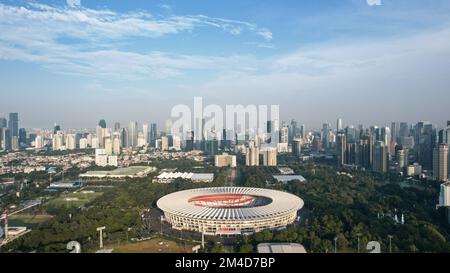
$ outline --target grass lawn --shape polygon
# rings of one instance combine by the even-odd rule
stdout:
[[[38,226],[39,224],[51,219],[53,217],[50,215],[42,214],[38,215],[28,214],[18,214],[11,216],[8,218],[10,227],[11,226],[24,226],[28,228],[28,229],[32,229]]]
[[[61,206],[76,207],[81,207],[92,201],[103,194],[102,192],[78,192],[74,193],[72,192],[70,193],[64,193],[59,196],[59,197],[52,200],[48,203],[49,206],[53,206],[57,207]]]
[[[186,242],[184,246],[176,242],[165,239],[157,238],[141,242],[133,243],[117,246],[109,246],[105,248],[112,248],[114,249],[113,253],[191,253],[192,251],[193,244]]]

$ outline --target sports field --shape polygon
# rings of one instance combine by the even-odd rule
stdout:
[[[112,248],[114,249],[113,253],[191,253],[193,245],[195,244],[185,243],[185,245],[178,244],[177,242],[156,238],[158,239],[151,239],[146,241],[134,243],[127,244],[119,246],[110,246],[106,248]]]
[[[61,206],[74,207],[81,207],[92,201],[103,194],[102,192],[86,192],[80,191],[82,192],[76,192],[72,193],[62,194],[57,198],[54,199],[49,202],[49,205],[57,207]]]

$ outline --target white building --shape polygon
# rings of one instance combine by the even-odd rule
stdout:
[[[81,138],[79,143],[80,149],[87,149],[88,147],[88,139],[86,138]]]
[[[445,183],[441,184],[441,187],[439,201],[439,206],[441,206],[450,207],[450,182]]]
[[[44,146],[44,137],[41,135],[37,135],[35,141],[35,149],[42,149]]]
[[[237,166],[236,161],[236,156],[234,155],[229,155],[226,153],[222,154],[224,155],[216,155],[215,158],[215,166],[218,167],[226,167],[228,166],[234,168]]]
[[[75,150],[77,147],[76,139],[76,135],[74,134],[68,134],[66,137],[66,148],[69,150]]]
[[[101,166],[103,167],[108,165],[108,157],[106,153],[105,149],[96,149],[95,152],[95,163],[97,166]]]

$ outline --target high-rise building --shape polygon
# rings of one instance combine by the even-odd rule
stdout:
[[[53,135],[52,140],[52,147],[53,151],[59,151],[65,149],[64,142],[64,134],[60,131],[57,132],[57,133]]]
[[[339,131],[343,130],[343,122],[342,118],[338,118],[337,120],[337,124],[336,126],[337,132],[341,132]]]
[[[101,166],[103,167],[108,165],[108,155],[106,153],[105,149],[96,149],[95,152],[95,163],[97,166]]]
[[[55,122],[53,129],[53,134],[55,134],[60,131],[61,131],[61,126],[56,124]]]
[[[35,139],[34,143],[35,145],[35,149],[40,149],[44,148],[44,137],[40,134],[38,134]]]
[[[408,151],[401,146],[397,146],[396,151],[395,157],[397,162],[397,168],[399,172],[402,172],[408,165]]]
[[[267,147],[262,150],[263,156],[263,165],[266,166],[277,166],[277,154],[278,152],[276,148],[271,147]]]
[[[347,144],[346,135],[343,133],[339,133],[337,136],[336,147],[336,151],[337,157],[338,167],[342,167],[343,165],[347,164],[347,158],[346,160],[347,152]]]
[[[122,128],[120,132],[121,148],[127,148],[129,146],[128,143],[128,130],[126,128]]]
[[[372,165],[373,171],[381,173],[386,173],[388,170],[388,149],[383,141],[377,141],[375,144],[373,156],[373,163]]]
[[[285,143],[285,144],[289,143],[289,127],[287,125],[283,125],[282,129],[281,127],[280,136],[280,143]]]
[[[297,156],[300,156],[301,154],[302,143],[302,139],[298,138],[294,138],[292,144],[292,153]]]
[[[107,127],[106,121],[103,119],[101,119],[98,124],[98,126],[104,129]]]
[[[117,132],[114,136],[113,143],[113,154],[118,155],[122,154],[121,153],[121,143],[120,136]]]
[[[19,137],[18,135],[19,144],[23,144],[21,145],[27,144],[27,133],[25,129],[26,128],[20,128],[19,131]]]
[[[161,139],[161,150],[164,151],[168,151],[169,149],[169,141],[168,137],[164,136]]]
[[[432,170],[433,166],[432,160],[433,154],[433,149],[435,148],[436,136],[436,132],[433,128],[432,124],[427,123],[423,122],[419,122],[416,127],[416,140],[415,142],[417,146],[417,150],[416,152],[418,157],[418,161],[420,165],[422,165],[423,169],[428,170]]]
[[[446,207],[450,207],[450,182],[445,183],[441,184],[440,189],[439,205],[442,206]]]
[[[7,151],[11,150],[11,137],[9,131],[9,129],[4,127],[5,128],[0,128],[0,150],[3,151]]]
[[[114,132],[120,132],[121,126],[119,122],[115,122],[114,125]]]
[[[79,141],[79,148],[82,149],[87,149],[88,147],[88,139],[86,138],[81,138]]]
[[[106,138],[105,141],[105,150],[104,148],[106,155],[108,155],[109,156],[113,154],[113,142],[111,138]]]
[[[9,128],[10,136],[13,137],[18,137],[19,135],[19,124],[18,113],[9,113],[8,128]]]
[[[135,121],[133,121],[129,123],[128,132],[128,147],[133,147],[133,148],[137,147],[138,133],[138,123]]]
[[[433,155],[433,177],[435,180],[442,181],[447,181],[448,177],[448,161],[449,149],[447,144],[440,144],[438,147],[434,148]]]
[[[155,142],[157,139],[157,125],[156,123],[152,123],[150,126],[150,141],[149,139],[151,146],[155,147],[153,146],[155,146]]]
[[[259,166],[259,148],[255,145],[254,141],[250,141],[249,143],[249,147],[247,148],[246,149],[246,166]]]
[[[150,137],[149,124],[147,123],[143,123],[143,136],[145,144],[145,145],[149,144],[149,135]]]
[[[5,118],[0,118],[0,128],[6,128],[7,126],[7,119]]]
[[[74,134],[67,134],[65,140],[66,145],[66,149],[71,150],[75,150],[77,148],[76,135]]]
[[[104,128],[99,125],[96,128],[96,133],[100,148],[104,148],[105,140],[104,129],[106,128]]]

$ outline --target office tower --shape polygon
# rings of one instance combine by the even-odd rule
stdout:
[[[127,148],[129,146],[128,143],[128,130],[126,128],[122,128],[120,133],[121,147],[122,148]]]
[[[388,149],[383,141],[377,141],[375,144],[373,156],[373,162],[372,167],[373,165],[373,171],[381,173],[387,173],[388,169],[388,153],[387,151]]]
[[[306,128],[305,124],[302,124],[300,127],[300,136],[303,140],[306,136]]]
[[[301,154],[302,143],[302,139],[298,138],[294,138],[292,144],[292,153],[296,156],[300,156]]]
[[[18,135],[19,144],[22,144],[23,145],[27,143],[27,134],[25,128],[20,128],[19,131],[19,137]]]
[[[184,146],[185,151],[192,151],[194,148],[194,131],[188,131],[186,134],[186,135],[185,148]]]
[[[81,138],[79,141],[79,148],[82,149],[87,149],[88,147],[88,139],[86,138]]]
[[[104,129],[107,127],[106,122],[104,119],[101,119],[98,124],[98,126]]]
[[[399,131],[399,135],[400,139],[402,137],[408,137],[410,132],[408,123],[404,122],[401,122],[400,125]]]
[[[362,166],[363,168],[367,169],[371,168],[372,164],[372,157],[374,141],[374,137],[372,136],[368,130],[364,131],[366,132],[361,132],[361,134],[358,146],[358,154],[357,159],[358,165]]]
[[[394,140],[397,144],[399,141],[399,124],[396,122],[391,122],[391,141],[394,142]]]
[[[350,126],[345,128],[345,134],[347,139],[347,143],[352,143],[356,142],[359,138],[358,136],[357,129],[352,125]]]
[[[135,121],[133,121],[129,123],[128,132],[128,147],[133,147],[133,148],[137,147],[138,133],[138,123]]]
[[[262,150],[263,156],[263,165],[266,166],[277,166],[277,149],[272,147],[267,147]]]
[[[296,138],[299,130],[298,129],[298,125],[297,121],[293,120],[291,120],[291,123],[289,129],[289,143],[292,144],[293,139]]]
[[[149,124],[147,123],[143,123],[143,136],[145,144],[145,145],[149,144],[149,135],[150,133],[149,128]]]
[[[391,131],[389,127],[383,127],[380,129],[381,135],[379,140],[384,142],[385,146],[387,149],[388,155],[388,159],[390,155],[391,139]]]
[[[330,147],[330,129],[330,125],[328,123],[324,123],[322,129],[322,142],[324,147],[322,148],[327,149]]]
[[[254,141],[250,141],[249,143],[249,147],[247,148],[246,149],[246,166],[259,166],[259,148],[255,145]]]
[[[113,154],[113,140],[112,142],[111,138],[106,138],[105,141],[105,150],[104,148],[106,155],[108,155],[109,156]]]
[[[120,155],[121,153],[121,144],[120,135],[117,131],[114,135],[113,140],[113,144],[112,142],[113,148],[113,154],[116,155]]]
[[[44,137],[40,134],[38,135],[37,135],[34,142],[35,144],[35,149],[40,149],[44,148]]]
[[[206,151],[209,156],[214,156],[218,154],[218,140],[214,137],[211,139],[206,140]]]
[[[337,124],[336,126],[337,132],[340,132],[343,128],[343,122],[342,118],[338,118],[337,120]]]
[[[168,137],[165,136],[161,138],[161,150],[164,151],[168,151],[169,149],[169,141]]]
[[[449,149],[447,144],[440,144],[438,147],[434,148],[433,155],[433,177],[435,180],[442,181],[447,181],[448,177],[448,159]]]
[[[120,132],[121,126],[119,122],[115,122],[114,125],[114,132]]]
[[[441,184],[440,188],[439,205],[442,206],[446,207],[450,207],[450,182],[445,183]]]
[[[75,150],[77,147],[76,139],[76,135],[74,134],[69,134],[65,136],[67,137],[66,138],[65,142],[66,144],[66,148],[69,150]]]
[[[433,128],[432,124],[421,122],[419,122],[416,127],[416,138],[417,142],[415,142],[417,146],[417,151],[418,161],[420,165],[422,165],[423,169],[428,170],[432,170],[433,166],[432,162],[433,152],[434,147],[435,149],[436,136],[436,132]]]
[[[273,129],[273,121],[269,120],[268,122],[267,120],[267,125],[266,130],[268,134],[271,134]]]
[[[357,165],[358,145],[354,142],[352,143],[348,143],[347,141],[346,158],[346,164],[355,165]]]
[[[156,139],[157,141],[157,125],[156,123],[152,123],[150,126],[150,142],[151,146],[154,146],[155,144]]]
[[[7,119],[5,118],[0,118],[0,128],[6,128],[7,126]]]
[[[448,127],[443,129],[439,131],[439,135],[438,142],[440,144],[446,144],[450,145],[450,126]]]
[[[19,128],[18,113],[9,113],[8,127],[10,134],[11,137],[18,137],[19,135]]]
[[[53,134],[55,134],[60,131],[61,131],[61,126],[56,124],[55,122],[53,129]]]
[[[338,167],[341,167],[347,163],[346,157],[347,153],[346,148],[347,150],[347,144],[346,135],[343,133],[339,133],[337,136],[336,147],[336,151],[337,157]]]

